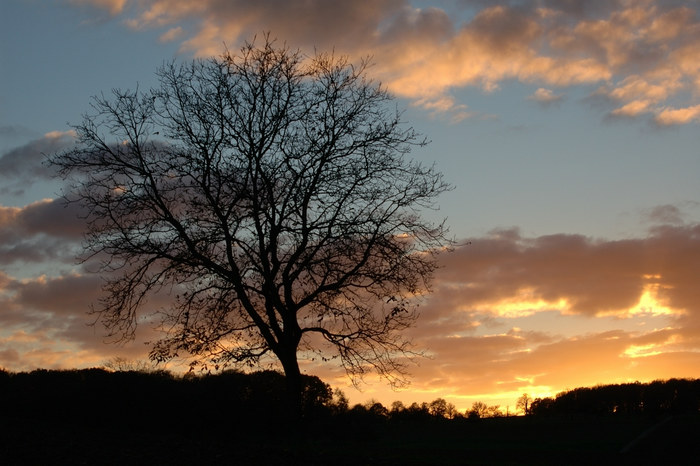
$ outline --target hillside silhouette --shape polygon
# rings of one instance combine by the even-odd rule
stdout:
[[[273,371],[246,373],[231,370],[216,374],[178,376],[165,371],[109,371],[102,369],[42,370],[14,373],[0,370],[0,394],[4,405],[0,415],[0,464],[562,464],[614,463],[619,464],[682,464],[686,456],[700,453],[696,438],[700,422],[700,379],[683,379],[579,388],[561,393],[555,397],[534,400],[527,416],[477,416],[472,412],[461,413],[443,399],[405,406],[398,401],[388,408],[377,402],[349,406],[345,397],[315,376],[304,376],[303,419],[292,426],[284,415],[284,375]]]

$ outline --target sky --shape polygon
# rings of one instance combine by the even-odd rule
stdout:
[[[4,0],[0,5],[0,367],[11,369],[94,367],[116,356],[137,360],[145,357],[154,330],[141,327],[133,344],[112,345],[86,312],[100,295],[100,277],[86,272],[74,259],[80,253],[83,227],[74,210],[60,200],[60,182],[42,162],[45,156],[72,145],[72,128],[90,108],[90,97],[115,88],[155,87],[155,70],[165,61],[217,55],[265,32],[305,52],[332,50],[355,61],[371,56],[371,77],[389,88],[409,123],[432,142],[410,156],[437,167],[455,188],[439,198],[440,211],[425,214],[431,218],[446,218],[458,247],[441,257],[432,292],[421,304],[421,316],[409,336],[427,355],[410,368],[410,386],[398,392],[372,377],[355,390],[337,366],[305,362],[302,369],[344,390],[352,402],[429,401],[442,396],[464,411],[476,400],[513,409],[518,395],[551,396],[566,389],[599,384],[700,376],[700,158],[697,141],[700,118],[700,1],[608,0],[486,0],[333,2],[323,0],[201,1],[152,0]]]

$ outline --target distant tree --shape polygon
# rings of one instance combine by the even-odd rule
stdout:
[[[467,413],[467,418],[478,418],[497,417],[501,417],[505,414],[500,410],[500,405],[496,405],[490,406],[482,402],[478,401],[473,403],[471,409]]]
[[[525,393],[519,397],[516,402],[516,410],[520,410],[526,415],[530,414],[530,406],[533,400],[528,394]]]
[[[104,362],[103,366],[108,369],[115,371],[126,371],[147,372],[155,369],[152,362],[139,359],[135,360],[119,356],[116,356]]]
[[[424,410],[423,407],[416,402],[412,402],[407,409],[409,411],[417,412],[422,411]]]
[[[353,380],[373,368],[393,383],[402,383],[405,372],[403,357],[413,354],[403,331],[417,319],[415,298],[427,291],[436,265],[435,254],[449,245],[445,227],[422,219],[421,209],[434,207],[434,199],[449,188],[438,171],[405,158],[412,148],[426,141],[403,123],[387,91],[366,77],[367,62],[354,65],[326,53],[308,57],[276,45],[267,35],[263,46],[247,43],[238,54],[181,65],[165,64],[158,72],[160,87],[145,92],[114,90],[111,98],[102,95],[93,99],[93,110],[76,129],[78,143],[75,148],[49,157],[62,175],[74,181],[65,194],[69,201],[81,203],[88,213],[87,252],[105,259],[102,270],[109,273],[97,311],[112,335],[132,339],[146,299],[156,293],[173,295],[172,306],[158,311],[167,335],[153,346],[151,359],[162,362],[178,356],[205,357],[218,367],[234,364],[257,364],[265,355],[274,354],[286,374],[290,406],[301,406],[300,352],[317,352],[325,359],[337,357]]]
[[[538,416],[552,414],[552,407],[555,401],[551,398],[547,397],[548,398],[535,398],[531,403],[529,408],[532,415]]]
[[[302,408],[305,413],[313,410],[326,409],[331,407],[333,403],[333,391],[330,386],[317,377],[304,375],[302,378]]]
[[[406,410],[406,407],[402,401],[398,400],[392,402],[390,410],[391,415],[395,414],[400,413]]]
[[[427,403],[423,403],[419,404],[417,402],[413,402],[408,406],[404,408],[406,409],[396,411],[392,410],[391,414],[397,419],[410,420],[416,422],[421,422],[430,419],[431,417]]]
[[[438,398],[430,403],[428,407],[430,414],[436,417],[450,419],[454,418],[457,412],[455,406],[442,398]]]
[[[488,406],[484,402],[477,401],[472,404],[471,408],[468,412],[468,417],[473,418],[480,418],[487,417],[489,412]]]
[[[332,403],[333,411],[337,414],[347,412],[349,408],[349,401],[345,394],[342,390],[336,388],[333,390]]]
[[[500,405],[491,405],[493,406],[488,406],[487,411],[487,413],[486,417],[503,417],[504,415],[503,411],[501,410]]]
[[[450,403],[448,403],[445,411],[444,416],[445,417],[449,419],[454,419],[461,416],[454,404]]]
[[[379,402],[375,400],[371,400],[365,404],[367,412],[374,416],[384,418],[388,417],[390,411]]]

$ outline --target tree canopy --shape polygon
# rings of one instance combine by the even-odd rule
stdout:
[[[170,305],[158,313],[166,336],[152,346],[151,358],[161,361],[180,356],[205,356],[216,364],[257,363],[270,352],[280,361],[293,391],[299,391],[298,352],[317,352],[321,358],[337,358],[350,376],[357,377],[372,369],[396,382],[405,370],[401,359],[411,348],[403,333],[417,318],[415,298],[427,292],[436,265],[435,254],[450,245],[443,222],[428,222],[422,215],[449,186],[435,168],[407,159],[412,147],[425,145],[425,139],[404,123],[387,89],[367,78],[367,62],[352,64],[345,58],[323,53],[308,57],[265,37],[264,44],[246,43],[239,53],[185,63],[168,62],[158,70],[159,87],[148,90],[119,90],[93,98],[92,110],[76,128],[78,143],[73,149],[53,155],[50,160],[71,183],[65,197],[84,206],[88,223],[86,254],[103,259],[104,296],[95,309],[113,336],[132,339],[146,299],[156,293],[173,296]]]

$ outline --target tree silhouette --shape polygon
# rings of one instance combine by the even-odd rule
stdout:
[[[528,394],[525,393],[519,397],[516,402],[516,410],[522,410],[525,415],[530,414],[530,406],[533,400]]]
[[[452,403],[448,403],[444,398],[438,398],[429,403],[429,410],[430,414],[436,417],[441,418],[453,419],[456,415],[457,411],[455,407]]]
[[[154,369],[153,364],[143,360],[134,360],[119,356],[115,356],[106,361],[103,365],[107,369],[115,371],[126,371],[147,372]]]
[[[477,401],[473,403],[471,408],[468,412],[468,417],[473,418],[481,418],[489,416],[489,407],[485,402]]]
[[[279,360],[286,376],[291,405],[300,406],[301,386],[298,353],[316,352],[323,358],[338,358],[348,375],[356,379],[372,368],[395,384],[401,382],[405,373],[403,357],[412,353],[403,333],[417,318],[415,298],[428,290],[437,252],[450,245],[444,224],[425,221],[419,211],[434,207],[434,198],[450,188],[435,169],[405,158],[412,147],[426,143],[413,129],[405,127],[386,90],[366,77],[367,62],[357,65],[325,53],[306,58],[300,52],[277,46],[267,35],[261,47],[249,42],[235,55],[227,52],[221,58],[163,65],[157,74],[161,86],[147,91],[114,90],[112,97],[98,96],[76,130],[78,143],[74,149],[55,154],[48,159],[71,184],[65,198],[81,204],[87,211],[87,254],[104,258],[101,271],[105,273],[104,297],[94,309],[114,337],[132,339],[147,297],[157,293],[173,295],[172,305],[159,311],[166,336],[154,344],[150,357],[157,362],[180,356],[204,358],[219,366],[242,363],[255,364],[271,353]]]

